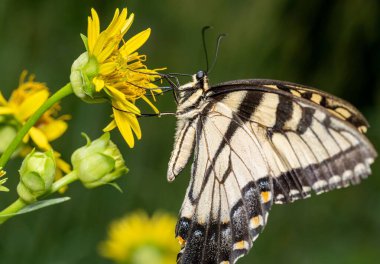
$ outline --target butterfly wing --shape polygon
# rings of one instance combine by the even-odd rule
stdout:
[[[181,210],[176,229],[176,235],[183,247],[178,256],[178,263],[233,263],[248,252],[253,242],[266,224],[268,212],[273,202],[278,203],[291,202],[298,199],[309,197],[312,191],[318,193],[355,184],[370,175],[370,165],[377,155],[372,145],[362,133],[369,125],[359,111],[345,101],[314,89],[294,84],[268,80],[241,80],[221,84],[210,89],[206,95],[207,105],[195,119],[185,122],[179,120],[176,145],[171,158],[168,175],[177,175],[191,156],[192,148],[195,151],[190,183]],[[180,144],[191,147],[180,148]]]
[[[190,183],[180,213],[180,217],[176,229],[176,236],[184,246],[178,257],[178,263],[233,263],[241,256],[247,253],[265,224],[272,201],[272,177],[268,177],[270,172],[257,139],[238,117],[225,105],[216,102],[208,105],[196,120],[196,143]]]
[[[316,194],[358,183],[370,174],[370,165],[377,155],[372,145],[362,133],[366,131],[368,123],[358,110],[348,103],[331,95],[311,88],[290,83],[268,80],[242,80],[222,84],[213,88],[210,92],[209,97],[227,106],[242,119],[259,141],[273,175],[274,203],[290,202],[302,198],[309,197],[312,189]]]

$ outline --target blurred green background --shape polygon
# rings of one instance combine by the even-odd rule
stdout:
[[[151,38],[141,51],[148,55],[148,65],[152,68],[166,66],[172,72],[194,73],[205,66],[200,34],[202,26],[213,25],[214,29],[208,36],[209,49],[212,54],[217,33],[227,33],[228,37],[224,39],[216,67],[209,77],[212,83],[241,78],[269,78],[291,81],[320,88],[350,101],[364,113],[371,125],[368,135],[379,151],[380,140],[380,2],[376,0],[348,0],[344,1],[318,0],[242,0],[238,1],[202,0],[185,1],[171,0],[153,1],[141,0],[119,1],[108,0],[96,1],[0,0],[0,86],[7,99],[12,89],[17,87],[19,75],[24,68],[37,75],[37,80],[46,82],[53,91],[67,83],[71,64],[84,49],[78,33],[86,33],[90,7],[95,7],[100,15],[103,26],[112,18],[115,8],[127,6],[137,17],[127,38],[147,27],[153,28]],[[143,138],[134,149],[128,149],[117,132],[112,133],[113,139],[120,145],[130,170],[129,174],[119,182],[124,190],[122,195],[109,186],[87,191],[78,183],[70,187],[66,194],[73,198],[69,202],[15,218],[0,227],[0,263],[36,263],[40,264],[111,263],[97,255],[97,244],[106,237],[107,227],[110,221],[138,208],[151,212],[165,210],[176,215],[181,205],[189,177],[189,169],[170,185],[166,180],[167,164],[173,142],[175,119],[171,117],[141,119]],[[378,161],[373,167],[373,175],[359,186],[333,192],[289,205],[275,205],[270,213],[269,223],[248,256],[238,263],[378,263],[380,256],[380,170]],[[63,101],[63,112],[73,115],[68,132],[54,144],[67,161],[73,150],[85,142],[79,133],[84,131],[93,138],[101,135],[101,130],[108,122],[111,111],[108,105],[87,105],[73,97]],[[171,94],[160,97],[157,105],[161,111],[175,111],[175,104]],[[0,206],[4,207],[16,198],[16,193],[1,193]],[[17,173],[9,173],[10,187],[17,184]],[[16,172],[21,160],[14,160],[7,170]]]

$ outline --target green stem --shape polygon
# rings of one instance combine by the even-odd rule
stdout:
[[[75,171],[73,171],[58,180],[55,182],[54,182],[50,192],[46,195],[49,195],[56,192],[63,187],[64,187],[77,180],[78,179],[77,174]]]
[[[28,204],[24,202],[21,198],[19,198],[9,206],[2,211],[0,213],[0,225],[2,224],[10,218],[16,215],[17,211],[18,212],[25,207],[29,205]],[[77,175],[75,171],[71,172],[55,182],[54,183],[50,191],[44,195],[43,195],[39,198],[42,199],[51,194],[56,192],[63,187],[66,186],[71,183],[78,179]]]
[[[68,83],[54,94],[34,113],[23,126],[11,143],[7,148],[2,155],[0,159],[0,167],[4,167],[14,152],[20,144],[25,136],[31,128],[46,111],[63,98],[73,93],[73,91],[70,83]]]
[[[21,198],[19,198],[9,206],[7,208],[0,212],[0,224],[4,223],[7,220],[13,216],[10,214],[13,214],[19,211],[27,205]]]

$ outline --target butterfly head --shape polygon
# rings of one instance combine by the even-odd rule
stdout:
[[[175,90],[176,94],[177,104],[178,102],[177,108],[179,112],[183,112],[189,107],[196,108],[202,102],[205,95],[209,88],[209,84],[207,74],[207,72],[201,70],[192,76],[192,81],[180,86]]]
[[[205,71],[201,70],[194,75],[193,76],[193,83],[195,83],[195,87],[196,86],[200,88],[204,91],[207,91],[209,87],[208,86],[208,80],[207,73]]]

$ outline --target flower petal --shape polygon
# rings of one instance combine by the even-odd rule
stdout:
[[[121,34],[123,35],[128,31],[134,20],[134,14],[132,13],[128,18],[123,27],[121,30]]]
[[[110,25],[107,29],[106,31],[112,36],[121,34],[121,30],[124,26],[127,16],[127,9],[123,7],[122,11],[116,20],[112,23]]]
[[[4,97],[1,91],[0,92],[0,105],[7,105],[8,103],[6,99]]]
[[[40,128],[42,130],[45,135],[48,141],[52,141],[58,138],[66,131],[68,126],[67,123],[61,120],[57,120],[49,122],[47,125],[46,125]]]
[[[0,115],[5,115],[14,114],[15,111],[11,108],[9,107],[3,106],[5,107],[0,107]]]
[[[103,127],[103,132],[108,132],[112,130],[117,127],[115,120],[112,120],[104,129]]]
[[[41,90],[26,98],[19,107],[19,110],[18,115],[20,119],[25,120],[31,116],[48,98],[49,94],[47,90]]]
[[[59,167],[59,169],[67,174],[68,173],[71,171],[71,167],[70,164],[69,164],[60,158],[56,158],[56,164],[58,169]]]
[[[108,62],[101,64],[99,70],[99,74],[104,75],[108,75],[115,71],[117,67],[117,64],[113,62]]]
[[[150,102],[150,101],[147,97],[143,96],[140,97],[152,108],[154,112],[158,114],[159,112],[159,110],[155,107],[153,103]]]
[[[137,34],[130,39],[124,44],[120,50],[125,54],[122,55],[128,55],[132,53],[141,47],[148,39],[150,35],[151,29],[149,28]]]
[[[43,150],[47,150],[51,149],[51,147],[46,136],[45,135],[41,130],[35,127],[32,127],[29,132],[29,134],[34,143],[41,149]]]
[[[125,95],[124,94],[113,87],[107,86],[107,87],[112,95],[114,97],[112,101],[112,105],[121,110],[132,113],[138,115],[141,113],[138,107],[134,105],[134,104],[125,99]]]
[[[98,15],[95,9],[93,8],[92,7],[91,11],[93,23],[93,31],[95,40],[97,39],[100,33],[100,23]]]
[[[118,128],[124,139],[130,148],[133,148],[134,146],[134,139],[131,128],[128,118],[126,118],[126,114],[125,113],[120,111],[114,110],[114,119]]]
[[[99,78],[95,77],[92,82],[94,82],[92,83],[96,86],[95,87],[96,92],[98,92],[102,90],[104,88],[105,84],[103,80]]]
[[[132,114],[125,114],[125,117],[128,121],[131,127],[137,138],[137,139],[141,139],[141,129],[138,122],[136,115]]]

